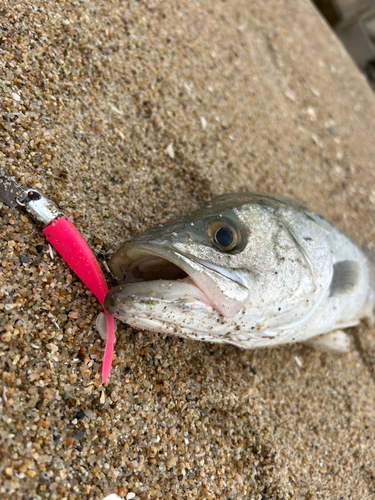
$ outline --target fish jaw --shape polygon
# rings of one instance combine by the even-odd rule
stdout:
[[[105,298],[104,307],[110,314],[134,327],[145,328],[154,331],[168,333],[177,333],[182,327],[189,332],[195,331],[199,338],[199,324],[202,328],[202,319],[211,319],[215,316],[220,317],[219,313],[210,305],[207,298],[200,289],[189,283],[178,281],[158,280],[124,284],[116,287],[109,292]],[[207,330],[203,326],[202,334]]]
[[[130,283],[118,286],[111,290],[107,295],[104,302],[104,306],[108,313],[131,326],[156,332],[175,335],[193,340],[232,344],[242,348],[250,349],[275,345],[283,342],[282,338],[276,337],[274,333],[252,331],[250,326],[261,319],[241,312],[232,318],[227,318],[222,315],[207,302],[200,289],[189,283],[178,281],[159,280],[157,281]]]
[[[246,348],[252,348],[274,344],[275,340],[248,333],[244,334],[238,331],[239,327],[246,330],[246,321],[241,313],[232,318],[226,318],[199,296],[202,292],[193,285],[183,282],[173,282],[165,280],[160,280],[156,282],[142,282],[125,284],[114,288],[106,296],[104,306],[109,313],[122,321],[135,328],[141,328],[156,332],[175,335],[189,339],[219,343],[227,343]]]
[[[111,264],[116,277],[127,282],[138,281],[149,284],[137,289],[141,297],[145,297],[145,290],[153,297],[158,289],[158,281],[165,279],[162,271],[159,279],[145,281],[142,277],[138,279],[133,272],[135,268],[145,267],[149,262],[151,270],[154,263],[159,259],[159,266],[162,261],[169,263],[187,275],[182,281],[194,288],[183,288],[183,297],[191,296],[209,306],[225,317],[230,318],[235,316],[249,300],[250,292],[246,284],[246,278],[239,270],[229,272],[219,266],[213,266],[203,260],[183,253],[162,243],[152,241],[145,243],[130,242],[122,247],[121,252]],[[180,288],[178,284],[179,278],[170,280],[171,285],[170,289],[172,294],[167,300],[171,302],[181,299],[176,292]],[[126,283],[121,290],[121,297],[127,297],[129,292],[134,298],[137,294],[133,288],[127,289]],[[165,287],[161,295],[165,298]],[[120,299],[116,294],[117,305]]]

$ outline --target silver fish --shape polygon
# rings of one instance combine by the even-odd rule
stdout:
[[[108,313],[133,326],[199,340],[233,344],[247,349],[301,341],[356,325],[363,318],[372,317],[375,301],[375,269],[371,260],[346,236],[324,219],[301,204],[283,197],[249,193],[219,195],[205,207],[174,221],[154,227],[124,243],[113,255],[110,261],[110,267],[116,278],[124,283],[116,287],[107,294],[104,305]]]

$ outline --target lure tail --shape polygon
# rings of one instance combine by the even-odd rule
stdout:
[[[71,268],[88,288],[93,292],[102,305],[108,289],[104,275],[93,253],[80,233],[69,219],[65,217],[59,217],[42,230],[47,239],[54,247]],[[104,310],[107,324],[107,338],[102,367],[102,378],[103,384],[107,379],[110,372],[113,357],[114,337],[114,318]]]

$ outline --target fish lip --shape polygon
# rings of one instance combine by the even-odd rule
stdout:
[[[146,242],[129,241],[128,245],[124,244],[114,255],[111,260],[110,265],[117,278],[122,281],[125,276],[126,271],[130,268],[131,264],[144,257],[152,255],[162,258],[175,265],[187,274],[193,283],[207,298],[210,305],[221,314],[226,317],[230,318],[236,315],[242,308],[249,299],[249,289],[235,270],[229,271],[222,267],[203,260],[195,256],[184,253],[168,245],[166,241],[160,242],[151,240]]]
[[[177,280],[152,280],[132,283],[125,283],[114,288],[107,293],[104,300],[104,307],[108,313],[116,317],[120,317],[122,307],[125,301],[129,304],[135,300],[140,303],[151,305],[154,302],[174,303],[178,300],[185,299],[192,303],[197,302],[201,305],[203,304],[212,310],[212,305],[207,297],[202,290],[193,284]],[[129,306],[124,309],[129,311]]]
[[[239,285],[246,286],[244,279],[240,276],[236,270],[228,271],[224,268],[215,264],[213,264],[203,259],[197,258],[194,260],[203,266],[208,268],[221,274],[225,277],[239,284]]]

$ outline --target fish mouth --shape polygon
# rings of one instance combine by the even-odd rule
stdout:
[[[187,255],[177,250],[156,242],[150,242],[134,245],[130,242],[119,249],[113,256],[110,263],[111,270],[122,283],[107,294],[104,305],[108,313],[118,317],[123,304],[130,299],[135,300],[154,299],[172,303],[184,301],[197,301],[215,310],[224,316],[230,318],[236,315],[247,301],[249,296],[249,292],[239,271],[224,268],[191,255]]]

